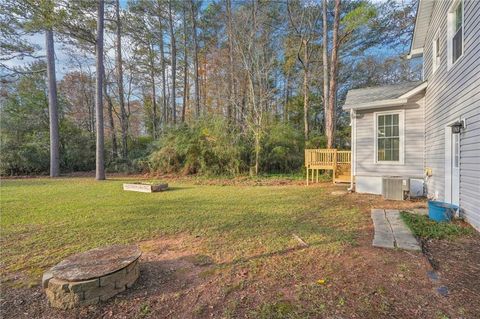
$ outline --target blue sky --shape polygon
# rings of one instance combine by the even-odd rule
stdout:
[[[67,72],[72,70],[72,66],[69,62],[71,59],[71,54],[69,53],[69,49],[56,38],[55,45],[57,73],[57,78],[61,79]],[[45,55],[45,41],[43,32],[27,37],[28,41],[39,47],[37,54],[40,55]],[[380,48],[376,47],[369,50],[368,54],[384,58],[388,56],[397,55],[401,53],[398,49],[386,48]],[[32,63],[33,59],[25,59],[21,60],[17,59],[6,62],[9,67],[22,66]],[[128,0],[120,0],[120,5],[124,8],[127,6]],[[203,5],[207,4],[209,0],[204,0]],[[375,2],[380,2],[383,0],[371,0]],[[111,52],[107,52],[108,55],[113,54],[113,49]],[[93,56],[92,57],[92,64],[94,63]]]

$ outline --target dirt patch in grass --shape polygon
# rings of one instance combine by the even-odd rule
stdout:
[[[327,251],[315,246],[229,264],[197,263],[202,250],[196,238],[185,236],[173,237],[142,242],[141,276],[133,288],[100,305],[83,307],[75,310],[63,311],[49,308],[44,295],[39,287],[2,290],[2,311],[5,318],[308,318],[439,318],[443,315],[452,318],[459,317],[474,318],[479,304],[474,302],[478,292],[462,290],[451,283],[473,279],[456,273],[455,277],[441,275],[442,284],[448,284],[451,289],[451,295],[444,297],[434,291],[439,283],[432,282],[425,273],[431,268],[422,254],[403,251],[371,248],[369,236],[362,236],[356,246],[347,245],[340,250]],[[458,255],[479,247],[464,247],[464,243],[457,242]],[[435,255],[449,260],[441,247],[436,247]],[[441,266],[451,275],[455,262]],[[199,258],[202,262],[206,257]]]
[[[478,318],[480,311],[480,236],[478,233],[471,236],[459,238],[452,240],[440,240],[430,239],[422,240],[423,250],[429,258],[434,272],[436,276],[433,281],[436,289],[443,289],[444,298],[457,305],[458,317],[469,318]]]

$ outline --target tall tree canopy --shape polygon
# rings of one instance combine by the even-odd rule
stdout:
[[[343,113],[341,107],[347,91],[351,88],[418,79],[420,75],[418,63],[404,59],[414,23],[415,1],[329,0],[318,1],[302,0],[269,1],[193,0],[131,0],[127,1],[5,0],[0,5],[0,76],[2,80],[2,110],[21,102],[22,85],[36,73],[39,78],[49,75],[45,92],[52,99],[43,101],[45,110],[50,109],[49,136],[55,136],[54,101],[58,101],[59,167],[65,169],[62,141],[63,122],[80,130],[87,145],[97,144],[97,163],[105,156],[105,164],[109,170],[175,170],[191,173],[205,171],[209,161],[224,163],[228,172],[296,171],[302,164],[302,147],[348,147],[348,115]],[[220,128],[236,142],[218,148],[218,152],[202,149],[214,141],[229,143],[215,135]],[[102,26],[98,9],[103,2],[105,22],[103,48],[100,43]],[[10,139],[13,125],[2,127],[1,136]],[[1,173],[17,174],[28,170],[9,167]],[[41,31],[46,37],[46,45],[35,40]],[[27,104],[39,108],[38,101],[16,106],[24,111]],[[57,61],[51,57],[54,51],[45,49],[56,47]],[[99,166],[99,179],[104,176]],[[166,161],[161,166],[154,161]],[[45,59],[49,64],[38,64]]]

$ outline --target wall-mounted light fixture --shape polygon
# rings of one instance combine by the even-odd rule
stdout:
[[[454,122],[455,123],[451,124],[452,133],[455,134],[459,134],[463,128],[464,129],[466,126],[466,124],[464,119],[462,119],[462,120]]]

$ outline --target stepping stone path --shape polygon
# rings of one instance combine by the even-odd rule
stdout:
[[[141,254],[139,247],[135,245],[130,245],[124,246],[117,245],[107,247],[94,249],[78,254],[69,257],[53,267],[43,275],[42,284],[51,306],[56,308],[67,309],[82,305],[94,304],[108,299],[132,286],[139,276],[139,264],[138,260]]]
[[[420,246],[410,230],[403,221],[400,216],[400,212],[396,210],[372,209],[371,213],[372,221],[373,219],[375,234],[374,232],[373,246],[385,248],[396,248],[419,251],[421,250]]]

